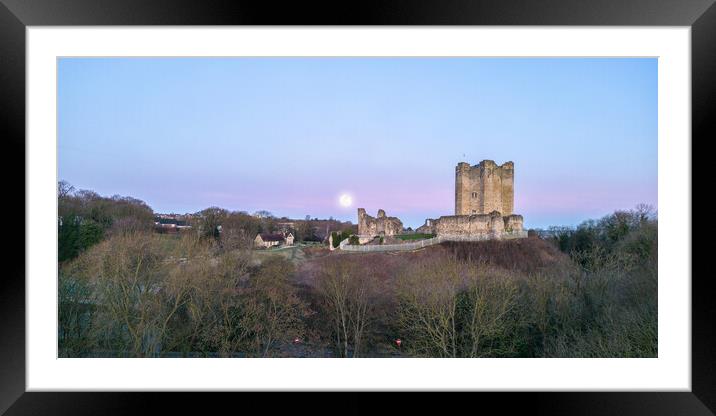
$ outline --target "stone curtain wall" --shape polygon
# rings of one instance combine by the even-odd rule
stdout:
[[[447,235],[472,235],[492,233],[501,233],[504,229],[504,222],[499,212],[495,211],[488,215],[472,215],[444,216],[435,221],[435,233],[440,236]]]
[[[519,215],[501,216],[499,212],[495,211],[489,214],[473,215],[444,216],[437,219],[430,219],[426,220],[426,224],[416,229],[416,233],[435,234],[440,236],[449,235],[471,235],[495,233],[500,233],[504,231],[523,231],[523,218]]]

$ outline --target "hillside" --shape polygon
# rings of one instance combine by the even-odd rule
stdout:
[[[408,266],[417,262],[428,262],[448,258],[455,258],[466,263],[483,264],[505,269],[528,273],[570,264],[568,256],[560,251],[552,244],[539,238],[528,238],[509,240],[493,240],[474,242],[446,242],[414,251],[404,252],[349,253],[337,251],[320,257],[308,257],[305,262],[299,265],[297,278],[299,282],[310,285],[328,264],[347,261],[353,269],[369,273],[374,279],[382,281],[390,280]]]
[[[504,240],[493,240],[474,242],[444,242],[438,248],[456,256],[461,260],[484,263],[503,268],[525,272],[529,272],[551,267],[559,264],[568,261],[568,256],[560,251],[552,244],[539,238]]]

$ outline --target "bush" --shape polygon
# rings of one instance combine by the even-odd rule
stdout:
[[[433,234],[427,234],[415,233],[413,234],[408,234],[396,235],[395,238],[406,241],[413,240],[429,239],[435,237],[435,235]]]
[[[105,231],[100,224],[90,219],[83,219],[77,216],[68,216],[61,221],[58,225],[58,260],[62,262],[76,257],[85,250],[101,241],[104,235]]]
[[[653,210],[650,206],[641,203],[634,210],[626,211],[618,211],[597,221],[585,221],[574,230],[567,227],[549,227],[550,240],[562,251],[570,254],[575,261],[582,263],[585,259],[591,258],[588,254],[585,258],[584,253],[588,253],[598,248],[609,254],[615,251],[629,252],[640,258],[646,258],[656,243],[657,220]]]
[[[342,230],[344,231],[336,232],[331,232],[331,233],[333,237],[333,246],[334,248],[338,248],[341,242],[346,239],[349,239],[349,244],[354,244],[352,237],[353,237],[351,230]],[[356,242],[357,240],[357,236],[355,240]]]
[[[88,356],[94,347],[92,332],[92,325],[95,309],[91,289],[87,280],[76,276],[69,272],[60,271],[58,285],[58,347],[59,355],[65,357],[81,357]]]

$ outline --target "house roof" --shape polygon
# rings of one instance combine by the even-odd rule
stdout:
[[[262,240],[265,241],[284,241],[284,237],[280,234],[276,234],[262,233],[263,234],[259,234]]]

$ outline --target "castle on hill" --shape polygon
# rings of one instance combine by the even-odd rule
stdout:
[[[460,240],[514,238],[526,238],[527,234],[523,227],[523,216],[514,214],[514,163],[509,161],[499,166],[493,160],[484,160],[473,166],[464,162],[459,162],[455,169],[455,214],[434,219],[426,219],[425,224],[416,229],[417,233],[431,234],[451,240]],[[358,208],[358,233],[361,240],[367,241],[376,236],[388,236],[402,233],[402,224],[398,218],[386,216],[384,211],[380,210],[377,218],[367,215],[363,208]]]

